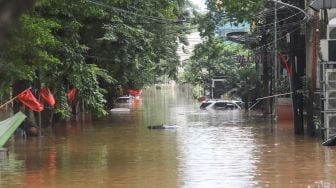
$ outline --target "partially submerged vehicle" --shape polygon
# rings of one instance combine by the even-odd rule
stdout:
[[[179,127],[175,125],[160,124],[158,125],[150,125],[146,127],[149,129],[175,129]]]
[[[216,110],[241,110],[242,101],[234,100],[229,100],[215,99],[211,99],[206,101],[205,101],[201,103],[200,109],[205,110],[211,110],[209,109]]]
[[[119,97],[115,100],[114,105],[118,107],[120,107],[131,106],[133,102],[133,97],[131,96],[121,96],[123,97]]]
[[[130,112],[130,109],[128,108],[113,108],[109,111],[112,113],[119,113]]]
[[[131,96],[121,96],[123,97],[118,97],[113,104],[113,108],[109,111],[112,112],[129,112],[131,107],[132,107],[133,103],[133,97]]]

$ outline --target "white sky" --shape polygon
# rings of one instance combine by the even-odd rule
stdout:
[[[205,2],[205,0],[190,0],[191,2],[199,7],[201,11],[205,11],[206,7]]]

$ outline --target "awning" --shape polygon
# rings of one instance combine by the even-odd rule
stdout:
[[[321,9],[327,9],[336,8],[336,1],[334,0],[316,0],[312,2],[309,6],[316,11],[319,11]]]
[[[26,117],[25,113],[19,112],[13,116],[7,119],[0,122],[0,148],[4,146],[4,145],[8,140],[14,132],[16,130]]]

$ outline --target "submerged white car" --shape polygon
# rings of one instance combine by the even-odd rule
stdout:
[[[132,102],[133,97],[129,96],[124,96],[122,97],[118,97],[115,102],[115,103],[122,104],[131,104]]]
[[[113,108],[109,111],[112,112],[128,112],[132,111],[129,109],[132,107],[133,103],[133,97],[129,96],[125,96],[121,97],[118,97],[115,101],[113,105]]]
[[[133,103],[133,97],[131,96],[121,96],[123,97],[118,97],[115,101],[113,105],[113,107],[131,107]]]
[[[232,100],[213,99],[202,102],[200,109],[207,110],[211,109],[216,110],[241,110],[242,101]]]

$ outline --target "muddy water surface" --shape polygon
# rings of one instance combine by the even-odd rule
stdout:
[[[173,188],[177,187],[186,188],[257,187],[336,187],[336,149],[332,147],[322,147],[319,139],[300,136],[294,136],[292,125],[287,123],[276,124],[254,112],[236,111],[205,111],[199,110],[199,104],[192,100],[188,99],[187,95],[176,90],[161,89],[161,90],[150,89],[144,92],[142,99],[136,102],[129,113],[117,113],[111,114],[103,120],[87,123],[77,123],[59,124],[47,129],[43,130],[43,137],[24,140],[18,135],[12,137],[5,146],[10,150],[8,158],[0,161],[0,187],[9,188],[50,188],[54,187],[67,188],[100,187],[133,188]],[[147,125],[163,124],[176,125],[177,129],[161,130],[148,130]]]

